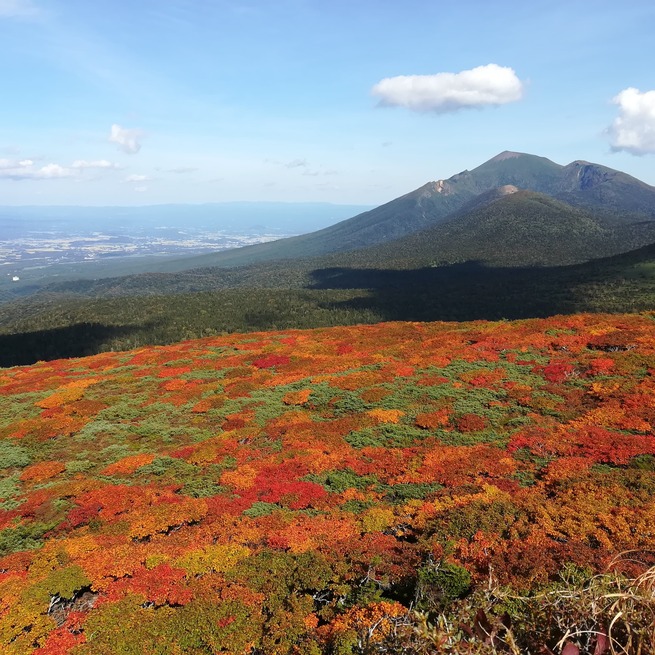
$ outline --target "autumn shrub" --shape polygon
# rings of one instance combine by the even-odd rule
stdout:
[[[18,498],[20,494],[20,479],[18,474],[13,475],[0,478],[0,509],[9,511],[17,508],[21,504]]]
[[[450,412],[446,409],[442,409],[431,412],[427,412],[418,414],[415,419],[415,422],[418,427],[426,429],[434,429],[444,427],[448,425],[450,420]]]
[[[367,428],[353,432],[344,437],[345,441],[355,448],[376,447],[397,448],[401,448],[413,445],[416,441],[421,441],[426,438],[426,432],[415,427],[394,423],[386,423],[371,428]]]
[[[463,433],[476,432],[483,430],[487,427],[487,422],[484,417],[471,413],[460,416],[456,420],[456,425],[458,430]]]
[[[474,500],[460,507],[454,512],[449,512],[429,525],[429,530],[439,537],[442,543],[464,539],[470,540],[477,533],[500,533],[500,535],[507,535],[512,525],[517,519],[518,510],[510,501],[502,500],[488,502],[484,500]]]

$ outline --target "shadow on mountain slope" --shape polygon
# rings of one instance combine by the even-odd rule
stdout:
[[[381,265],[368,268],[343,262],[291,270],[293,285],[278,287],[284,272],[281,265],[268,269],[250,281],[252,285],[175,294],[154,287],[152,295],[124,295],[117,297],[79,297],[49,293],[0,307],[0,366],[30,363],[34,361],[88,355],[104,351],[174,343],[183,340],[234,332],[299,329],[391,321],[447,321],[521,319],[582,312],[603,313],[643,312],[655,311],[655,244],[626,253],[571,266],[500,267],[478,261],[410,269]]]
[[[0,335],[0,367],[7,367],[32,364],[38,361],[47,361],[60,358],[84,357],[102,352],[104,346],[117,337],[128,337],[146,329],[146,326],[136,325],[110,326],[97,323],[77,323],[67,326],[9,335]]]
[[[540,317],[584,311],[631,311],[633,307],[627,307],[625,297],[614,297],[616,289],[607,288],[607,280],[597,285],[589,265],[562,267],[507,268],[487,266],[479,262],[472,261],[448,266],[408,270],[329,268],[312,271],[313,289],[367,289],[371,292],[365,297],[356,297],[333,305],[334,308],[347,308],[357,312],[374,311],[386,320],[430,321],[437,320],[479,320],[516,319]],[[649,309],[651,297],[644,306],[638,309]]]

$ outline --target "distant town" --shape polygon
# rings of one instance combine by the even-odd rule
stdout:
[[[3,278],[18,282],[25,273],[59,264],[77,264],[117,257],[194,255],[270,241],[286,236],[268,231],[258,232],[254,229],[244,234],[235,234],[228,231],[207,231],[197,228],[183,229],[161,226],[133,233],[104,232],[94,231],[65,234],[50,232],[40,232],[16,238],[0,241],[0,270],[3,274]]]

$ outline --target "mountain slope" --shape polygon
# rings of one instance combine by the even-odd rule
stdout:
[[[214,265],[233,266],[280,259],[307,257],[352,250],[396,239],[429,226],[451,214],[476,195],[473,191],[463,188],[456,193],[445,192],[440,181],[429,183],[409,193],[379,207],[318,231],[304,235],[193,258],[194,266],[201,267]]]
[[[643,213],[651,218],[655,218],[655,188],[625,173],[602,166],[583,161],[575,161],[562,169],[562,190],[553,195],[569,203],[584,206],[596,206],[614,210]]]
[[[349,259],[355,262],[358,255],[365,262],[402,262],[411,267],[476,260],[499,266],[565,265],[613,255],[648,244],[655,241],[655,222],[645,222],[634,217],[600,214],[566,204],[544,194],[518,190],[514,187],[502,187],[502,191],[486,192],[476,199],[476,206],[469,212],[462,211],[452,219],[403,238],[350,254]]]

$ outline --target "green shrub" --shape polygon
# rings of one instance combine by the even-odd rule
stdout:
[[[0,441],[0,468],[11,468],[15,467],[20,468],[27,466],[31,462],[31,458],[26,449],[13,443],[5,441]]]
[[[418,569],[416,594],[417,608],[429,611],[439,611],[450,605],[453,601],[466,595],[471,590],[471,577],[469,572],[464,568],[455,564],[443,562],[433,564],[427,564]]]

